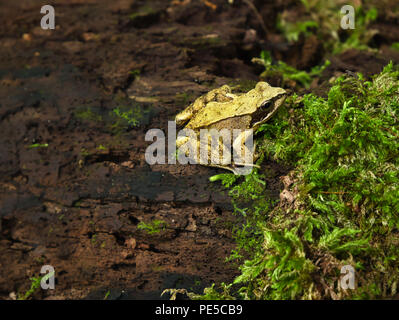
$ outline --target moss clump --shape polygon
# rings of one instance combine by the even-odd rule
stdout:
[[[253,200],[245,206],[236,206],[237,211],[242,213],[246,223],[236,235],[239,251],[245,249],[252,254],[240,267],[242,273],[233,283],[240,288],[226,294],[226,285],[218,298],[234,296],[241,298],[259,299],[367,299],[391,297],[396,294],[399,275],[399,71],[390,63],[382,72],[368,81],[361,76],[339,78],[330,90],[327,99],[310,94],[301,97],[293,96],[274,119],[260,128],[263,136],[260,142],[264,155],[289,164],[295,168],[290,174],[292,181],[285,188],[294,197],[289,201],[284,199],[272,209],[262,193],[263,184],[262,177],[256,170],[242,181],[229,175],[218,177],[228,187],[235,200]],[[341,268],[345,264],[355,268],[355,290],[339,288]]]
[[[143,230],[150,235],[152,235],[157,234],[166,229],[167,225],[165,221],[156,219],[148,223],[142,222],[139,223],[137,227],[139,228],[137,229]]]
[[[116,124],[114,125],[119,126],[120,124],[119,120],[125,122],[128,126],[133,127],[134,127],[138,126],[142,117],[142,111],[139,107],[129,109],[129,110],[124,111],[119,107],[114,109],[113,110],[114,115],[116,115],[118,120]]]
[[[315,35],[322,41],[324,47],[327,52],[332,52],[336,54],[351,48],[362,50],[369,48],[370,41],[377,31],[370,27],[373,21],[377,19],[378,14],[377,9],[364,1],[357,5],[353,2],[347,4],[355,6],[355,29],[343,30],[341,27],[341,20],[343,16],[341,12],[342,3],[338,3],[334,1],[322,0],[301,0],[301,8],[296,8],[296,11],[302,11],[303,15],[298,18],[295,13],[284,12],[279,17],[277,23],[278,30],[283,33],[286,39],[291,42],[298,41],[300,35],[308,36]]]
[[[290,83],[295,85],[297,83],[304,87],[308,88],[310,85],[313,79],[320,76],[326,67],[330,65],[330,61],[328,60],[325,61],[324,65],[320,66],[313,67],[309,72],[302,70],[298,70],[282,61],[278,61],[275,65],[273,62],[270,52],[266,51],[261,51],[261,57],[252,59],[252,62],[259,64],[265,67],[265,71],[260,75],[260,78],[263,79],[273,78],[277,76],[282,78],[282,87]]]
[[[133,103],[127,103],[125,104],[113,109],[109,114],[110,130],[115,134],[119,134],[134,128],[144,125],[148,124],[150,118],[154,111],[153,109],[147,106],[144,106]]]

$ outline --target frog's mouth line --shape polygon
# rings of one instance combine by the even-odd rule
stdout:
[[[266,102],[253,114],[251,121],[251,126],[253,126],[262,121],[266,121],[271,118],[271,117],[277,110],[276,104],[277,105],[279,105],[278,100],[284,99],[286,97],[282,96],[278,96]]]

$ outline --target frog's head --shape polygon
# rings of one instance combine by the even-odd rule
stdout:
[[[258,101],[258,106],[256,107],[260,108],[265,109],[265,108],[277,106],[278,107],[283,104],[284,101],[286,97],[287,93],[283,88],[275,87],[270,86],[268,83],[264,82],[258,82],[254,90],[256,91],[259,98]]]
[[[270,86],[267,82],[259,82],[253,90],[254,94],[257,98],[256,105],[256,110],[253,115],[252,120],[254,127],[256,127],[270,119],[284,102],[288,93],[282,88]]]

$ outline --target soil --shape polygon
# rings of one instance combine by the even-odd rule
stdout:
[[[42,265],[51,264],[56,270],[56,290],[37,290],[33,299],[103,299],[107,293],[109,299],[158,299],[165,288],[186,288],[196,292],[211,284],[232,281],[238,274],[237,266],[223,262],[234,247],[231,231],[238,218],[232,214],[231,201],[225,191],[217,184],[209,182],[209,177],[223,171],[195,165],[147,165],[144,155],[149,143],[144,138],[148,129],[157,128],[167,132],[168,121],[197,97],[213,88],[226,84],[259,81],[260,69],[250,62],[262,49],[271,50],[274,56],[300,68],[309,68],[323,61],[320,39],[310,37],[294,45],[288,45],[275,29],[276,13],[292,5],[292,1],[254,2],[265,22],[266,32],[250,8],[237,0],[233,6],[222,0],[203,1],[65,0],[52,1],[56,14],[56,30],[41,30],[40,25],[42,2],[34,0],[0,1],[0,123],[0,298],[7,299],[30,288],[30,277],[38,276]],[[398,18],[388,16],[379,20],[376,26],[380,32],[374,41],[381,52],[361,52],[353,50],[331,58],[331,63],[320,79],[312,84],[312,92],[325,94],[329,79],[345,72],[362,72],[368,75],[379,72],[390,60],[399,61],[399,54],[389,48],[389,44],[399,40]],[[277,198],[284,187],[279,178],[287,173],[287,168],[268,160],[261,169],[267,174],[270,196]],[[142,114],[139,126],[129,126],[115,121],[114,108],[138,108]],[[151,234],[137,227],[141,221],[147,223],[155,219],[164,221],[167,225],[159,233]]]

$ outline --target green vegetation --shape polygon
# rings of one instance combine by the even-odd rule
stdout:
[[[241,273],[232,284],[208,288],[202,296],[190,295],[194,299],[229,299],[233,297],[247,299],[360,299],[387,298],[396,294],[399,277],[399,105],[399,70],[390,63],[381,74],[374,76],[369,82],[360,74],[356,77],[344,76],[337,79],[325,99],[311,94],[300,97],[295,95],[289,98],[285,106],[271,122],[263,125],[258,132],[263,135],[259,142],[262,155],[290,165],[294,168],[290,173],[291,181],[285,188],[293,197],[291,201],[282,199],[277,206],[264,197],[265,183],[259,169],[255,169],[252,174],[244,177],[225,174],[212,177],[213,182],[219,180],[228,188],[233,199],[236,213],[242,216],[244,223],[234,230],[238,250],[232,252],[230,259],[243,260],[244,252],[246,258],[240,267]],[[356,286],[354,290],[339,289],[340,270],[345,264],[355,267]]]
[[[138,225],[138,229],[144,230],[146,232],[150,235],[153,235],[158,233],[166,229],[167,225],[165,221],[155,219],[149,223],[141,222]]]
[[[148,117],[151,110],[136,104],[127,99],[119,99],[122,101],[117,101],[119,106],[113,109],[110,112],[97,108],[93,112],[92,108],[79,109],[74,112],[75,117],[80,120],[93,122],[98,124],[115,134],[119,134],[129,129],[140,126]],[[135,76],[137,76],[136,72],[133,72]]]
[[[84,120],[93,121],[97,122],[102,121],[102,116],[98,114],[93,112],[89,106],[87,109],[78,109],[74,114],[76,118]]]
[[[399,42],[396,42],[392,44],[391,47],[391,48],[399,51]]]
[[[312,35],[317,28],[318,27],[318,23],[314,21],[306,20],[308,21],[301,21],[294,23],[290,23],[286,21],[280,16],[280,19],[278,20],[277,27],[284,35],[286,39],[290,42],[295,42],[299,40],[299,37],[302,33],[306,36]]]
[[[114,109],[113,108],[113,113],[119,117],[120,118],[126,120],[127,124],[131,126],[137,126],[139,123],[138,116],[140,116],[140,113],[137,108],[135,110],[131,109],[127,111],[121,111],[119,107]]]
[[[377,31],[370,27],[371,23],[377,19],[378,13],[376,9],[372,8],[367,11],[363,7],[356,9],[356,28],[353,30],[351,30],[349,36],[343,41],[338,42],[334,49],[335,53],[341,52],[352,48],[360,50],[364,50],[369,49],[369,45],[370,41]]]
[[[107,150],[107,148],[101,144],[97,147],[98,150],[103,151]]]
[[[116,121],[112,126],[113,130],[114,129],[122,128],[127,126],[129,128],[134,127],[138,127],[144,115],[143,116],[143,111],[141,107],[135,106],[130,108],[121,106],[114,109],[113,108],[113,113],[116,117]]]
[[[97,241],[97,234],[93,234],[90,240],[92,245],[95,245]]]
[[[260,59],[255,57],[252,61],[255,63],[261,64],[265,67],[265,71],[260,75],[260,78],[266,78],[271,77],[275,75],[281,76],[283,81],[283,86],[289,81],[293,81],[299,84],[304,87],[309,87],[313,79],[321,75],[324,70],[330,63],[327,59],[323,66],[317,66],[312,68],[309,72],[301,70],[298,70],[282,61],[279,61],[275,64],[273,64],[272,59],[270,52],[266,51],[262,51]]]
[[[105,295],[103,300],[107,300],[110,294],[110,290],[108,290]]]
[[[140,76],[141,72],[139,69],[135,69],[133,70],[132,70],[128,73],[134,78],[136,78]]]
[[[47,148],[48,146],[48,144],[47,143],[43,144],[35,143],[36,144],[32,144],[28,146],[29,149],[36,148]]]
[[[90,153],[86,148],[82,147],[80,152],[80,156],[81,154],[82,158],[85,158],[89,156],[90,154]]]
[[[32,295],[36,292],[36,290],[40,288],[41,279],[43,279],[40,277],[32,277],[30,278],[31,282],[31,286],[29,290],[24,294],[19,294],[18,299],[19,300],[27,300]]]
[[[41,277],[32,277],[30,278],[31,282],[31,286],[29,290],[24,293],[26,294],[19,294],[18,296],[18,300],[26,300],[28,299],[40,288],[42,279],[43,279],[46,281],[52,276],[54,275],[54,272],[51,272]]]
[[[298,19],[295,15],[285,12],[279,16],[277,24],[278,30],[283,33],[286,39],[291,42],[297,41],[302,33],[306,37],[315,34],[323,43],[325,50],[329,52],[338,53],[351,48],[362,50],[369,48],[369,43],[376,31],[370,28],[371,23],[377,19],[378,13],[374,7],[367,8],[360,6],[355,9],[355,29],[342,30],[341,25],[341,20],[343,16],[340,11],[342,5],[333,1],[323,0],[301,0],[302,8],[303,12],[302,19]]]

